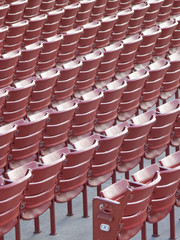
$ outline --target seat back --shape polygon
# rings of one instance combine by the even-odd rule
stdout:
[[[121,198],[121,202],[111,200],[105,197],[97,197],[93,199],[93,240],[103,240],[116,239],[120,222],[121,222],[124,209],[125,208],[131,192],[129,188],[129,184],[127,180],[121,180],[119,183],[120,188],[119,189],[119,195]]]

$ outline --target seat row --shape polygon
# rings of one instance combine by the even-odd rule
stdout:
[[[107,128],[99,134],[94,132],[95,128],[94,120],[96,116],[97,106],[101,98],[93,98],[91,94],[88,101],[84,96],[84,100],[78,102],[73,100],[60,105],[53,109],[49,109],[29,116],[27,120],[22,119],[0,127],[0,147],[1,151],[0,158],[0,162],[1,174],[9,168],[13,169],[26,163],[33,160],[37,160],[39,155],[46,155],[50,153],[54,158],[62,148],[67,147],[69,143],[79,149],[83,149],[84,144],[96,141],[98,145],[97,154],[92,162],[91,168],[92,181],[87,182],[89,185],[98,187],[98,193],[101,184],[105,182],[111,177],[115,179],[116,170],[121,173],[125,173],[127,179],[129,176],[129,171],[139,164],[143,169],[143,158],[150,159],[153,165],[155,158],[159,156],[165,151],[169,155],[169,146],[171,145],[179,149],[180,141],[179,127],[180,113],[180,104],[179,100],[174,100],[158,107],[157,112],[151,111],[141,114],[131,119],[131,125],[127,122],[121,123],[114,123],[113,126]]]
[[[72,27],[69,27],[65,30],[61,30],[61,24],[60,20],[63,19],[62,13],[63,11],[62,9],[58,9],[48,13],[48,16],[44,14],[31,18],[28,20],[23,20],[9,26],[2,26],[0,30],[1,30],[1,45],[3,45],[4,37],[5,39],[3,52],[15,50],[21,47],[21,43],[23,42],[23,45],[28,45],[38,41],[41,38],[45,39],[54,36],[58,33],[65,33],[70,30],[72,30]],[[89,24],[84,24],[75,26],[75,27],[82,26],[85,32],[89,33],[86,37],[86,42],[89,36],[92,43],[92,36],[90,37],[90,33],[94,36],[97,31],[98,35],[95,43],[95,47],[97,48],[106,46],[110,41],[117,41],[122,39],[128,34],[134,34],[139,33],[143,24],[135,21],[135,14],[139,17],[140,13],[138,11],[144,11],[143,6],[147,8],[146,4],[138,7],[135,4],[135,10],[126,9],[127,10],[120,11],[115,15],[105,17],[98,21],[95,20]],[[154,22],[149,27],[156,25],[156,18]],[[83,51],[83,43],[80,50]],[[85,54],[86,52],[80,53]],[[139,13],[135,13],[135,11]]]
[[[119,63],[119,60],[125,58],[125,52],[121,56],[122,46],[121,42],[110,45],[101,51],[97,51],[87,55],[82,59],[71,61],[62,65],[58,68],[53,68],[38,74],[34,77],[19,81],[14,80],[13,85],[2,88],[0,92],[0,109],[1,123],[6,123],[17,120],[25,116],[29,113],[45,109],[44,108],[58,105],[75,97],[82,100],[84,97],[88,100],[95,98],[101,98],[101,102],[98,108],[96,124],[96,131],[100,132],[108,126],[112,126],[117,116],[120,121],[126,121],[135,114],[140,109],[144,111],[148,110],[157,103],[159,98],[166,100],[175,95],[178,99],[178,93],[180,74],[179,68],[180,64],[179,52],[169,55],[168,59],[161,59],[151,64],[146,68],[135,71],[123,77],[118,77],[118,72],[116,72],[116,67]],[[40,50],[39,44],[35,45],[33,44],[34,48],[23,52],[22,57],[25,57],[19,59],[15,75],[26,74],[34,74],[36,65],[33,56],[37,55]],[[5,77],[8,73],[12,82],[15,65],[10,66],[17,58],[17,54],[15,58],[3,60],[5,69],[1,71],[1,77]],[[32,60],[32,65],[27,59],[29,56]],[[27,71],[24,70],[27,66]],[[102,93],[104,97],[102,100]]]
[[[153,224],[153,237],[158,237],[158,222],[165,218],[170,213],[170,239],[175,239],[175,224],[174,205],[179,206],[179,196],[177,193],[179,192],[180,174],[180,163],[179,156],[180,152],[177,152],[159,161],[160,165],[154,164],[139,171],[132,175],[133,181],[122,180],[113,184],[101,191],[100,197],[93,198],[93,240],[110,239],[114,240],[117,239],[119,240],[130,239],[134,236],[141,230],[141,240],[147,240],[146,229],[146,222],[152,224]]]
[[[79,1],[57,1],[53,0],[45,1],[40,0],[35,3],[32,1],[23,0],[15,1],[6,1],[6,4],[0,6],[1,21],[1,25],[4,24],[9,25],[17,22],[22,20],[22,18],[27,19],[37,16],[39,14],[47,14],[52,11],[58,9],[65,9],[62,18],[62,29],[66,31],[65,28],[72,28],[74,23],[78,26],[85,24],[90,21],[99,20],[105,16],[116,14],[120,10],[124,10],[130,7],[135,8],[135,11],[140,12],[141,8],[143,8],[143,3],[146,3],[146,1],[127,1],[123,2],[119,0],[114,1],[102,0],[97,3],[97,2],[93,0]],[[178,2],[173,0],[169,1],[165,0],[161,0],[157,1],[152,0],[148,2],[148,10],[145,16],[145,24],[147,27],[151,26],[156,20],[161,21],[167,20],[169,18],[172,8],[172,14],[179,14],[179,6]],[[141,17],[138,13],[137,16],[139,22],[143,21],[144,16]]]
[[[1,228],[0,235],[1,238],[15,226],[16,228],[16,239],[20,240],[20,219],[25,220],[34,220],[36,233],[40,232],[39,218],[46,210],[50,209],[51,236],[56,234],[55,221],[55,215],[54,202],[61,203],[68,202],[68,206],[69,214],[72,215],[71,200],[83,191],[84,209],[84,216],[87,217],[87,204],[86,200],[87,196],[86,187],[86,183],[89,176],[89,167],[92,155],[97,146],[97,141],[91,142],[84,141],[83,148],[77,149],[66,148],[53,155],[48,155],[40,159],[40,162],[31,162],[14,170],[7,172],[4,177],[0,177],[1,186],[0,187],[0,210],[1,208],[0,223]],[[128,235],[128,239],[136,234],[142,227],[142,239],[146,240],[145,225],[146,220],[155,225],[171,211],[171,238],[175,237],[173,212],[174,214],[175,194],[178,188],[180,177],[180,168],[179,157],[180,151],[159,161],[164,167],[160,167],[155,164],[137,172],[133,176],[134,182],[125,180],[116,183],[101,191],[101,198],[95,198],[93,206],[94,214],[93,212],[94,239],[116,239],[118,234],[118,239],[125,239]],[[158,234],[157,229],[153,234]]]

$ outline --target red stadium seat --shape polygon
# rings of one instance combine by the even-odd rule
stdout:
[[[0,60],[0,88],[6,87],[6,86],[10,85],[13,81],[13,76],[15,72],[16,65],[18,61],[18,59],[21,53],[19,50],[17,50],[1,55]]]
[[[97,32],[97,34],[95,40],[95,48],[101,48],[107,46],[110,42],[111,33],[115,23],[116,22],[118,18],[117,15],[113,15],[105,17],[101,20],[101,24]]]
[[[165,218],[170,212],[170,239],[175,239],[175,234],[174,227],[175,229],[174,216],[174,210],[175,196],[180,179],[180,167],[179,167],[172,169],[161,167],[159,169],[159,166],[155,164],[141,170],[137,172],[132,176],[134,180],[142,184],[150,182],[156,171],[160,170],[161,181],[158,183],[152,195],[150,203],[151,209],[150,207],[146,221],[153,224],[153,236],[158,236],[158,222]]]
[[[35,0],[37,1],[32,0],[28,0],[27,5],[26,3],[25,9],[23,13],[23,17],[24,19],[28,19],[36,16],[39,14],[39,11],[42,0]]]
[[[97,32],[98,29],[101,24],[100,21],[93,21],[83,26],[83,30],[82,34],[78,43],[77,52],[78,55],[84,55],[89,53],[92,52],[94,46],[94,42]]]
[[[53,10],[54,6],[56,1],[54,0],[42,0],[39,11],[40,14],[46,14],[51,11]]]
[[[152,128],[150,133],[148,137],[147,148],[145,154],[145,158],[147,159],[151,159],[151,162],[154,163],[156,157],[159,156],[167,149],[171,139],[171,133],[173,126],[174,123],[180,111],[180,104],[178,98],[167,103],[162,105],[157,108],[156,117],[156,121]]]
[[[91,135],[91,133],[94,128],[94,121],[96,117],[96,113],[101,100],[102,100],[103,95],[103,91],[100,89],[96,89],[94,90],[82,95],[78,103],[78,108],[75,114],[71,124],[71,134],[69,138],[69,141],[73,143],[78,140],[82,137]]]
[[[172,7],[174,2],[174,0],[164,0],[162,5],[159,11],[158,17],[157,21],[160,22],[162,22],[169,19],[171,12]]]
[[[56,65],[56,61],[59,48],[61,42],[63,38],[63,36],[61,35],[56,35],[51,37],[50,37],[46,39],[42,42],[43,46],[39,55],[37,67],[38,69],[38,71],[44,71],[49,69],[55,66]]]
[[[60,21],[62,17],[62,15],[64,11],[63,9],[58,9],[51,11],[47,13],[47,18],[42,29],[42,38],[44,39],[57,35],[58,30]]]
[[[117,228],[113,230],[115,231],[110,231],[108,235],[109,239],[116,239],[120,240],[129,239],[136,235],[141,229],[141,238],[142,240],[146,239],[146,236],[145,223],[148,213],[148,209],[150,200],[154,190],[161,178],[159,173],[156,172],[153,176],[149,176],[149,178],[151,178],[150,182],[142,184],[135,182],[130,182],[129,180],[129,187],[131,190],[130,196],[127,200],[127,204],[124,210],[124,212],[121,220],[118,225],[114,226],[111,227],[113,228]],[[102,197],[107,199],[116,201],[121,202],[122,196],[122,188],[124,189],[122,186],[121,181],[119,181],[100,192]],[[111,237],[111,232],[114,233],[112,232],[116,231],[115,238]]]
[[[116,0],[114,1],[108,0],[105,11],[105,16],[108,16],[116,14],[118,12],[120,3],[120,0]]]
[[[101,194],[100,193],[101,188],[101,184],[105,183],[108,179],[112,177],[112,183],[116,183],[116,161],[118,157],[120,148],[124,138],[128,131],[126,123],[121,123],[119,124],[106,129],[101,135],[93,135],[88,138],[93,138],[93,137],[98,139],[98,148],[95,152],[93,159],[91,162],[91,166],[90,168],[91,174],[87,182],[88,186],[93,187],[97,187],[97,195]],[[81,140],[74,145],[77,146],[77,144],[81,144]]]
[[[51,234],[52,235],[56,235],[55,224],[55,212],[54,205],[55,187],[58,179],[57,178],[62,168],[62,164],[65,159],[65,155],[61,154],[57,160],[53,162],[53,159],[45,159],[44,164],[33,161],[26,164],[20,167],[8,172],[6,175],[8,176],[10,180],[16,181],[22,179],[26,173],[29,168],[31,170],[32,176],[29,182],[28,182],[20,212],[20,216],[22,220],[34,220],[35,226],[35,234],[40,232],[39,220],[39,216],[49,209],[50,209]]]
[[[82,0],[84,1],[80,1],[81,6],[80,7],[77,13],[75,21],[75,25],[76,27],[85,25],[86,24],[89,22],[89,18],[90,18],[91,11],[95,2],[95,0]]]
[[[32,161],[36,160],[39,153],[40,147],[40,143],[42,139],[42,133],[44,129],[45,124],[48,117],[48,115],[44,113],[44,116],[40,119],[35,116],[29,116],[29,121],[22,119],[19,120],[13,123],[17,125],[17,129],[15,133],[15,137],[13,142],[11,146],[11,150],[9,155],[8,158],[9,168],[12,169],[16,168],[25,164]]]
[[[60,101],[65,99],[69,99],[73,96],[74,92],[74,87],[76,80],[78,74],[82,65],[82,62],[79,60],[75,60],[64,64],[59,68],[60,72],[60,76],[58,78],[54,87],[54,90],[52,98],[55,101]]]
[[[144,83],[148,80],[149,74],[145,69],[141,69],[130,74],[123,80],[126,80],[127,84],[127,86],[125,90],[123,92],[122,96],[120,100],[118,115],[118,119],[121,121],[124,121],[131,118],[137,111],[140,104],[140,99],[144,85]]]
[[[82,92],[80,91],[91,89],[91,87],[95,84],[95,80],[98,67],[103,56],[103,53],[100,51],[96,51],[94,52],[89,54],[85,56],[81,59],[82,63],[82,65],[76,79],[75,88],[74,96],[78,96],[79,92]]]
[[[19,210],[22,205],[23,198],[24,198],[23,194],[32,175],[30,171],[24,174],[24,176],[20,179],[15,180],[15,181],[0,177],[0,184],[1,182],[0,191],[0,238],[4,240],[4,235],[8,232],[14,227],[15,227],[15,232],[16,240],[20,240],[20,217]]]
[[[21,47],[22,42],[24,33],[25,33],[25,29],[26,29],[28,25],[28,21],[27,20],[23,20],[23,21],[18,22],[11,25],[9,27],[8,31],[6,35],[2,52],[6,53],[11,51],[20,49]]]
[[[127,203],[130,196],[131,190],[128,181],[124,179],[119,182],[119,189],[118,193],[119,197],[121,200],[121,202],[108,199],[108,198],[97,197],[93,199],[93,240],[98,240],[96,239],[103,240],[116,239],[117,237],[117,229],[119,228],[119,224],[122,220],[122,216]]]
[[[121,149],[120,148],[119,158],[117,162],[117,171],[121,173],[125,173],[126,178],[129,178],[129,171],[135,167],[136,167],[139,163],[141,168],[143,165],[143,158],[147,141],[149,133],[150,133],[152,127],[156,120],[155,114],[152,110],[148,112],[144,113],[137,116],[131,119],[131,123],[128,128],[128,132],[124,139]]]
[[[166,73],[166,72],[170,66],[170,64],[166,59],[162,59],[153,63],[148,66],[149,73],[149,77],[144,86],[141,98],[140,108],[144,111],[154,106],[157,102],[161,92],[161,88],[164,77]]]
[[[112,40],[113,41],[117,41],[121,40],[126,36],[127,32],[128,25],[130,20],[133,13],[133,10],[132,10],[128,8],[128,9],[120,11],[117,14],[118,18],[113,28],[111,36]]]
[[[1,3],[0,8],[0,27],[3,27],[4,25],[5,18],[9,8],[9,4],[4,4],[2,5]]]
[[[164,1],[165,0],[149,0],[148,2],[150,6],[149,7],[146,13],[145,12],[145,16],[143,22],[143,28],[149,28],[155,26],[156,24],[157,19],[160,8],[162,5]]]
[[[135,5],[132,6],[132,10],[135,12],[133,13],[128,25],[128,30],[127,28],[128,33],[126,34],[132,34],[130,35],[138,33],[141,31],[142,25],[145,15],[146,11],[148,10],[149,6],[148,2],[142,2],[142,3]]]
[[[104,87],[104,96],[102,101],[101,101],[99,106],[97,112],[95,127],[95,131],[100,133],[104,131],[106,129],[112,126],[115,122],[118,114],[118,110],[119,104],[121,100],[121,95],[122,97],[123,92],[127,86],[126,81],[122,80],[124,79],[118,79],[120,80],[116,80],[108,84]]]
[[[67,62],[74,59],[76,55],[76,51],[79,40],[82,32],[83,32],[83,28],[82,27],[78,27],[78,28],[73,29],[63,34],[63,40],[60,45],[58,57],[58,62],[61,63]]]
[[[90,166],[90,162],[93,156],[95,149],[98,145],[98,141],[94,140],[90,141],[90,139],[85,139],[81,141],[81,145],[78,149],[64,148],[59,150],[45,156],[41,159],[44,163],[49,157],[53,161],[57,161],[63,153],[66,155],[66,162],[63,167],[61,174],[61,176],[58,181],[55,193],[55,201],[59,203],[63,203],[68,202],[68,215],[72,215],[72,200],[82,192],[83,194],[83,216],[86,217],[88,216],[87,199],[87,189],[86,185],[88,178],[88,174]]]
[[[32,112],[40,110],[51,105],[51,103],[53,91],[54,86],[58,78],[59,74],[59,70],[57,69],[50,69],[50,70],[42,72],[42,73],[36,76],[36,78],[34,78],[35,82],[35,85],[32,92],[29,100],[28,111],[30,111]]]
[[[73,29],[73,28],[75,21],[76,16],[79,9],[81,5],[79,4],[81,3],[75,3],[64,7],[64,12],[59,25],[59,33],[64,33],[72,29]]]
[[[120,3],[120,10],[122,10],[127,9],[131,7],[133,3],[133,0],[121,0]]]
[[[35,84],[36,83],[32,80],[34,79],[28,79],[26,80],[20,81],[16,83],[14,83],[15,88],[9,87],[7,87],[8,92],[8,96],[6,98],[0,119],[1,122],[5,123],[9,123],[17,120],[26,116],[27,112],[27,107],[32,89]]]
[[[43,14],[40,15],[36,16],[29,19],[28,18],[29,22],[29,23],[24,35],[23,44],[24,46],[29,45],[33,43],[35,43],[40,40],[42,29],[44,24],[47,17],[47,15]]]
[[[93,21],[102,19],[104,15],[104,11],[106,7],[107,1],[109,0],[99,0],[98,2],[97,0],[93,6],[90,17],[90,20]]]
[[[177,91],[178,93],[178,89],[180,85],[179,78],[180,80],[180,53],[179,51],[173,54],[168,56],[168,60],[170,61],[170,66],[165,75],[163,80],[161,92],[161,96],[160,94],[161,99],[166,100],[173,96]]]
[[[15,1],[11,3],[10,4],[9,9],[6,16],[5,21],[5,25],[10,25],[14,23],[18,22],[22,20],[24,10],[26,5],[28,1],[29,0],[17,0],[19,1]]]
[[[8,155],[10,151],[10,146],[13,140],[14,134],[16,130],[16,126],[11,123],[0,127],[0,174],[2,174],[6,168],[8,163]]]
[[[30,77],[34,75],[35,74],[36,66],[41,48],[43,47],[43,44],[41,42],[38,42],[28,45],[21,49],[21,56],[19,57],[14,78],[17,80],[25,79]]]

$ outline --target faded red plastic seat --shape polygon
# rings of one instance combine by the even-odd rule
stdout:
[[[131,123],[128,128],[128,132],[124,139],[123,143],[120,150],[119,157],[117,161],[117,171],[121,173],[125,173],[126,178],[129,178],[129,171],[135,167],[139,164],[142,169],[143,165],[143,158],[149,133],[156,120],[156,117],[154,111],[151,111],[144,113],[137,116],[131,119]]]
[[[170,155],[169,155],[166,157],[160,160],[159,159],[159,163],[162,164],[160,165],[166,168],[175,169],[180,167],[180,151],[178,151],[174,153]],[[175,203],[177,207],[180,207],[180,184],[179,184],[176,194],[176,203]]]
[[[15,131],[16,131],[16,126],[11,123],[0,127],[0,174],[2,174],[7,165],[8,161],[8,155],[10,151],[10,146],[13,140]]]
[[[104,13],[107,3],[108,0],[98,0],[100,1],[96,1],[93,6],[90,17],[90,21],[93,21],[102,19],[104,15]]]
[[[34,1],[35,0],[29,0],[26,5],[25,8],[24,12],[23,13],[23,17],[24,19],[28,19],[36,16],[39,14],[39,10],[42,0],[38,0]]]
[[[55,66],[56,62],[56,60],[60,44],[63,38],[63,36],[61,35],[56,35],[51,37],[50,37],[46,39],[42,42],[43,45],[41,51],[39,55],[37,67],[38,69],[38,71],[44,71],[49,69]]]
[[[130,196],[127,200],[127,204],[124,210],[123,214],[122,219],[116,227],[113,232],[116,231],[115,238],[112,238],[110,235],[112,231],[109,232],[109,239],[117,239],[119,240],[130,239],[134,236],[141,230],[141,239],[144,240],[146,239],[146,227],[145,223],[148,213],[149,203],[154,190],[159,182],[161,178],[159,173],[155,172],[153,176],[148,176],[150,180],[149,182],[143,184],[141,183],[128,181],[129,185],[128,187],[131,191]],[[106,199],[121,202],[122,196],[122,191],[123,187],[121,181],[111,185],[102,191],[101,192],[101,196]],[[112,226],[112,230],[113,228],[116,226]]]
[[[105,11],[105,16],[108,16],[116,14],[118,12],[120,3],[120,0],[118,0],[112,1],[108,0]]]
[[[171,15],[178,15],[180,12],[180,2],[178,0],[174,0],[173,7],[172,5],[171,11]]]
[[[27,171],[30,170],[32,174],[30,181],[28,182],[26,190],[24,194],[24,197],[20,211],[20,218],[23,220],[34,220],[35,229],[35,233],[40,233],[39,216],[49,209],[50,209],[51,236],[56,234],[55,223],[55,212],[54,205],[55,187],[58,180],[58,176],[62,168],[63,161],[65,160],[65,155],[61,154],[57,160],[47,158],[44,160],[42,159],[43,164],[33,161],[11,171],[7,172],[7,175],[10,180],[17,181],[23,178]]]
[[[83,28],[82,27],[78,27],[78,28],[73,29],[63,34],[63,40],[60,45],[58,57],[58,62],[61,63],[67,62],[74,59],[76,55],[77,46],[82,32],[83,32]]]
[[[9,8],[9,4],[1,4],[0,7],[0,27],[3,27],[4,25],[5,18]]]
[[[141,64],[143,63],[147,65],[149,64],[151,59],[152,59],[153,55],[154,48],[159,35],[160,35],[161,31],[162,30],[158,27],[154,26],[154,27],[149,28],[142,33],[142,37],[143,37],[142,41],[139,46],[137,51],[135,60],[136,64]]]
[[[165,54],[168,52],[170,44],[170,41],[172,37],[173,32],[177,26],[178,24],[178,22],[174,19],[175,20],[172,19],[165,21],[159,24],[160,29],[161,27],[161,32],[156,42],[155,49],[154,47],[154,52],[155,56],[157,56]]]
[[[171,12],[172,7],[174,2],[174,0],[164,0],[162,6],[160,8],[157,21],[160,22],[162,22],[169,19]]]
[[[26,175],[26,172],[22,178],[15,181],[0,177],[0,238],[4,240],[4,235],[10,231],[14,226],[15,228],[15,232],[16,240],[20,240],[20,212],[19,212],[21,205],[22,207],[22,202],[24,197],[23,195],[29,181],[31,177],[32,176],[30,171],[28,171]]]
[[[71,122],[75,112],[78,106],[78,101],[75,99],[68,101],[59,105],[53,105],[53,108],[42,111],[49,114],[43,133],[42,144],[43,144],[41,148],[42,149],[42,153],[44,154],[49,151],[48,147],[49,148],[63,146],[63,147],[67,146],[68,138],[68,134],[71,126]],[[41,117],[42,113],[38,113],[36,115]]]
[[[37,118],[33,115],[28,118],[27,120],[21,119],[13,123],[17,125],[17,129],[15,133],[14,141],[12,142],[11,149],[10,153],[8,157],[9,168],[13,169],[32,161],[36,160],[39,153],[41,140],[42,140],[42,132],[43,132],[48,115],[44,113],[44,117],[41,117],[41,119]]]
[[[8,94],[5,101],[4,106],[2,110],[2,113],[0,117],[0,121],[4,123],[9,123],[17,120],[26,116],[27,112],[27,107],[32,89],[35,84],[36,83],[32,80],[34,79],[29,79],[25,80],[14,83],[15,88],[11,87],[7,87],[6,89],[8,90]]]
[[[14,78],[17,80],[25,79],[30,77],[34,75],[36,70],[36,66],[40,52],[40,51],[43,46],[44,45],[40,42],[38,42],[28,45],[21,49],[21,56],[19,57]]]
[[[56,187],[55,196],[55,201],[59,203],[63,203],[68,202],[68,215],[72,215],[72,200],[82,192],[83,194],[83,216],[86,217],[88,216],[87,199],[87,187],[86,187],[90,165],[90,162],[93,156],[95,149],[98,145],[98,141],[93,139],[85,139],[81,141],[81,145],[78,149],[66,148],[60,149],[43,157],[41,161],[45,162],[46,158],[51,159],[54,161],[58,160],[63,153],[66,155],[66,162],[63,167],[61,174]]]
[[[178,16],[177,15],[176,20],[178,23],[176,27],[173,32],[171,40],[170,45],[171,48],[175,48],[180,46],[180,17]]]
[[[7,26],[2,26],[4,27],[0,27],[0,52],[3,52],[1,51],[4,46],[4,41],[6,37],[6,35],[9,29]]]
[[[101,188],[101,184],[105,183],[108,179],[112,177],[112,183],[116,183],[116,161],[118,157],[120,148],[124,138],[128,131],[126,123],[121,123],[106,129],[101,135],[93,135],[88,138],[93,138],[93,137],[98,139],[98,147],[91,162],[91,166],[90,168],[91,174],[87,182],[88,186],[93,187],[97,187],[97,195],[101,194],[100,193]],[[76,146],[82,142],[80,141],[75,144],[75,146]]]
[[[80,7],[81,6],[79,2],[76,3],[72,4],[71,4],[64,7],[64,12],[59,25],[59,33],[64,33],[72,29],[73,29],[73,28],[75,21],[77,13]]]
[[[103,55],[102,51],[96,51],[94,52],[89,54],[85,56],[81,59],[82,63],[82,65],[79,72],[77,76],[74,91],[75,89],[74,95],[77,96],[78,92],[85,90],[91,89],[94,84],[95,84],[95,80],[97,72],[100,62],[103,57]]]
[[[170,66],[165,75],[163,81],[161,91],[161,96],[160,94],[161,99],[166,100],[173,96],[177,92],[180,85],[179,78],[180,80],[180,53],[178,50],[177,52],[171,55],[169,55],[167,59],[170,61]]]
[[[117,14],[118,18],[114,25],[111,35],[112,41],[118,41],[123,39],[126,35],[129,22],[133,13],[133,10],[129,9],[129,8],[124,10],[121,10],[123,8],[120,8],[121,11],[118,12]],[[121,5],[121,2],[120,3]]]
[[[107,128],[111,127],[115,123],[118,113],[118,109],[122,94],[126,87],[127,86],[126,81],[122,80],[124,79],[118,79],[120,80],[116,80],[110,83],[105,86],[103,91],[104,95],[103,99],[100,103],[97,112],[95,127],[96,128],[94,128],[96,132],[102,132]]]
[[[118,112],[118,118],[120,121],[124,121],[131,118],[137,111],[140,104],[140,99],[145,82],[147,81],[149,77],[149,73],[145,69],[141,69],[130,74],[124,79],[127,83],[127,87],[126,88],[123,92],[122,97],[121,96]]]
[[[134,61],[136,54],[138,48],[142,40],[142,36],[140,34],[136,34],[127,38],[122,41],[123,43],[123,48],[118,60],[117,67],[117,72],[119,72],[119,73],[131,70],[134,66]]]
[[[54,0],[42,0],[39,11],[40,14],[46,14],[51,11],[53,10],[54,6],[56,1]]]
[[[5,87],[9,85],[13,82],[13,78],[15,71],[16,65],[18,61],[18,59],[21,54],[22,53],[18,50],[17,50],[1,55],[0,60],[0,88],[1,88]]]
[[[47,16],[46,14],[42,14],[28,19],[29,23],[24,35],[23,44],[24,46],[29,45],[33,43],[35,43],[40,40],[42,29],[44,25],[46,18],[47,20]]]
[[[52,99],[55,101],[60,101],[65,99],[69,99],[73,96],[74,92],[74,87],[76,80],[78,74],[82,65],[82,61],[78,60],[74,60],[64,64],[59,68],[60,74],[58,78],[54,87],[54,89]]]
[[[132,10],[134,11],[128,25],[127,34],[132,34],[130,35],[138,33],[141,31],[143,21],[147,10],[148,10],[149,6],[148,2],[143,2],[132,6]]]
[[[80,1],[81,6],[80,7],[77,13],[75,21],[75,24],[78,28],[78,26],[82,26],[88,23],[89,21],[90,16],[91,12],[92,9],[95,2],[95,0],[82,0],[84,1]]]
[[[0,113],[1,115],[6,99],[6,98],[8,95],[8,90],[4,89],[6,88],[1,88],[0,91]]]
[[[23,36],[28,25],[28,21],[26,20],[22,20],[22,21],[15,23],[9,26],[8,31],[6,35],[2,52],[9,52],[15,50],[17,50],[21,48],[22,40],[23,40]]]
[[[112,200],[104,197],[97,197],[93,199],[93,240],[98,240],[96,239],[103,240],[116,239],[117,237],[117,229],[119,228],[119,224],[122,220],[123,213],[129,199],[131,191],[129,184],[127,180],[123,179],[123,180],[119,181],[119,188],[118,195],[121,200],[121,202]]]
[[[47,13],[47,18],[42,29],[42,38],[44,39],[57,35],[59,24],[62,17],[62,15],[64,11],[63,9],[55,9],[57,10],[53,10]]]
[[[160,181],[157,185],[151,197],[150,206],[148,214],[146,221],[153,224],[153,236],[157,237],[158,236],[158,222],[165,218],[170,212],[170,239],[175,239],[175,230],[174,209],[174,204],[176,200],[175,196],[180,179],[180,166],[176,168],[172,169],[163,167],[159,167],[159,166],[155,164],[141,170],[137,172],[132,176],[134,180],[140,183],[145,183],[150,182],[156,171],[160,171],[161,180]]]
[[[116,22],[118,18],[117,15],[112,15],[110,16],[109,16],[102,18],[100,27],[99,28],[97,32],[97,34],[95,40],[95,46],[93,47],[97,48],[101,48],[106,46],[110,43],[110,39],[113,27]]]
[[[5,20],[5,25],[10,25],[14,23],[18,22],[22,20],[24,10],[26,5],[28,1],[29,0],[20,0],[10,3],[8,12],[7,13]]]
[[[50,70],[42,72],[41,74],[35,76],[37,77],[32,79],[36,80],[35,81],[35,85],[33,88],[31,95],[29,99],[28,111],[35,112],[33,111],[38,111],[42,109],[51,105],[51,103],[53,91],[54,86],[58,78],[59,74],[60,73],[58,69],[50,69]]]
[[[157,102],[161,92],[161,88],[165,74],[166,74],[166,72],[170,66],[170,64],[166,59],[162,59],[153,63],[148,66],[149,76],[148,80],[145,82],[141,98],[140,108],[144,111],[154,106]]]
[[[145,152],[145,158],[147,159],[151,159],[152,163],[154,163],[156,157],[161,155],[167,148],[167,152],[168,150],[168,146],[170,142],[171,138],[171,134],[173,126],[174,123],[176,119],[180,112],[180,103],[178,99],[175,99],[158,107],[156,111],[156,121],[152,128],[148,137],[147,148]]]
[[[117,62],[123,48],[123,46],[122,42],[117,42],[115,43],[110,45],[106,47],[102,50],[103,54],[103,57],[98,68],[96,80],[97,83],[103,81],[109,80],[113,78],[115,74],[115,70]]]
[[[94,128],[94,123],[96,116],[97,110],[101,100],[102,100],[103,96],[103,90],[100,89],[96,89],[87,93],[83,94],[79,100],[78,104],[78,108],[71,123],[71,134],[69,138],[70,143],[71,142],[74,142],[78,140],[82,137],[91,135],[91,133]]]
[[[145,16],[143,22],[143,28],[149,28],[156,25],[157,18],[159,13],[160,8],[162,5],[164,1],[165,0],[149,0],[148,3],[149,3],[149,7],[145,14]]]
[[[83,31],[80,37],[80,39],[78,43],[77,52],[78,55],[84,55],[89,53],[92,52],[94,44],[94,42],[97,32],[98,29],[101,24],[100,21],[95,21],[88,23],[83,26]]]

